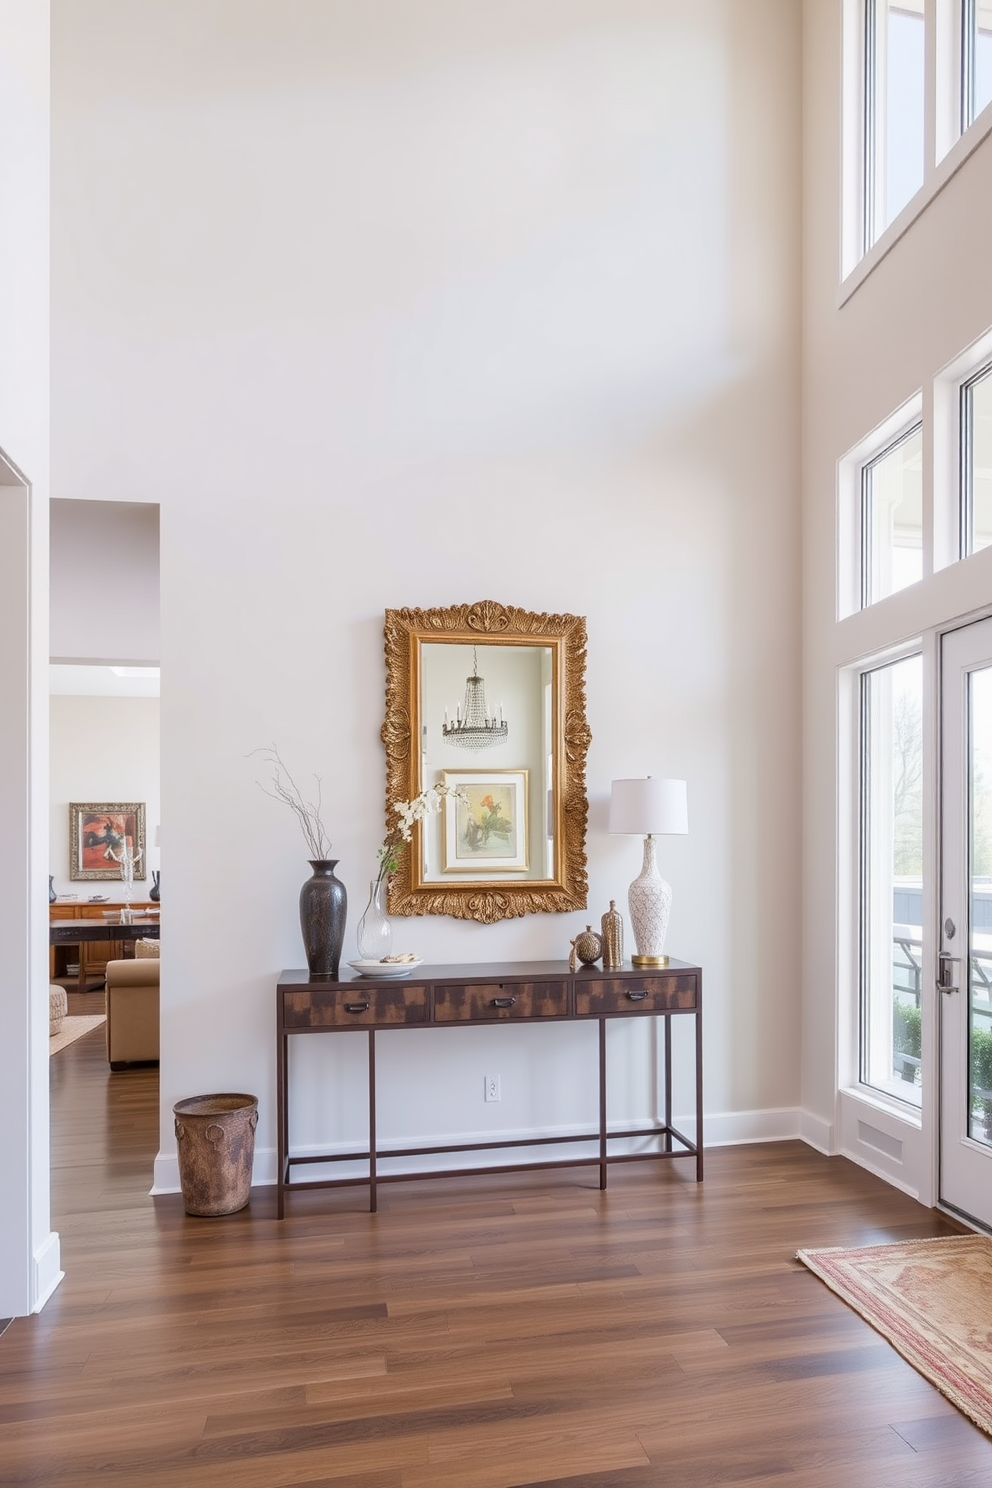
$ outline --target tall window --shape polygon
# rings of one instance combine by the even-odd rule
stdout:
[[[924,176],[924,0],[865,0],[865,247],[869,248],[923,184]]]
[[[962,60],[962,129],[966,129],[992,100],[992,0],[962,0],[963,9],[962,22],[963,55]]]
[[[961,386],[961,473],[962,557],[992,544],[992,363]]]
[[[917,654],[863,673],[861,682],[860,899],[861,1081],[887,1094],[919,1106],[921,1100],[922,885],[923,881],[922,716],[922,657]]]
[[[881,453],[862,467],[861,493],[862,505],[862,556],[861,603],[868,605],[911,584],[922,577],[923,512],[922,507],[922,428],[918,424],[901,435]]]

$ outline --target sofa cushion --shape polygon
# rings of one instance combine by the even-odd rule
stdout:
[[[108,961],[106,967],[106,981],[108,990],[115,986],[137,986],[146,987],[159,985],[160,969],[160,961],[156,958],[140,959],[129,958]]]
[[[134,950],[135,959],[143,959],[160,958],[160,943],[158,939],[146,938],[140,938],[135,941]]]

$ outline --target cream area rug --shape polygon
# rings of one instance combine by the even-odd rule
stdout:
[[[992,1435],[992,1237],[966,1235],[920,1240],[851,1249],[834,1248],[798,1251],[798,1258],[896,1347],[903,1357],[983,1430]]]
[[[50,1038],[50,1055],[57,1053],[82,1036],[105,1023],[105,1015],[74,1015],[65,1018],[58,1033]]]

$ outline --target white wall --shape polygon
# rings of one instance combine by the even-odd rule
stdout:
[[[79,881],[70,879],[69,804],[73,802],[144,802],[146,809],[146,857],[135,869],[136,898],[145,897],[152,885],[151,870],[159,868],[159,849],[154,843],[156,828],[160,823],[160,714],[159,699],[73,696],[54,696],[51,700],[50,806],[50,842],[49,865],[57,894],[73,894],[83,899],[96,894],[120,898],[120,881]]]
[[[0,975],[0,1132],[0,1316],[22,1314],[40,1306],[60,1279],[59,1242],[50,1225],[47,994],[47,905],[44,892],[47,855],[47,692],[48,402],[49,136],[48,5],[42,0],[0,0],[0,541],[0,691],[4,700],[0,742],[0,813],[8,846],[0,868],[0,931],[5,949]]]
[[[294,772],[324,774],[328,825],[351,897],[347,956],[383,829],[383,610],[484,599],[588,616],[590,911],[484,927],[436,918],[410,921],[403,939],[431,961],[566,955],[570,936],[620,898],[640,866],[640,844],[605,834],[610,779],[647,772],[688,778],[691,832],[661,853],[675,892],[669,949],[706,968],[706,1098],[712,1138],[794,1132],[799,1098],[799,267],[800,9],[790,0],[523,0],[469,7],[457,0],[306,0],[245,6],[238,0],[57,0],[54,9],[53,471],[60,496],[161,502],[163,815],[169,918],[162,1005],[162,1154],[174,1154],[170,1104],[199,1091],[249,1088],[261,1096],[260,1173],[274,1144],[274,979],[302,959],[296,909],[306,854],[291,817],[257,790],[251,749],[275,741]],[[494,1117],[482,1104],[482,1075],[498,1057],[505,1096],[495,1115],[508,1129],[594,1113],[574,1078],[592,1059],[580,1029],[426,1032],[389,1044],[398,1082],[382,1081],[382,1134],[466,1132]],[[353,1120],[339,1087],[317,1076],[299,1082],[299,1131],[314,1138],[334,1115]],[[644,1066],[643,1033],[618,1031],[618,1058]],[[538,1047],[551,1105],[530,1080]]]
[[[52,660],[70,663],[111,662],[142,665],[159,663],[159,542],[157,505],[123,502],[58,500],[51,501],[50,640]]]
[[[925,469],[932,463],[934,379],[946,364],[992,326],[992,288],[988,246],[992,238],[992,138],[986,137],[850,295],[839,296],[842,0],[807,0],[804,9],[804,355],[803,359],[804,535],[804,957],[803,1104],[809,1116],[808,1135],[830,1149],[841,1148],[932,1203],[936,1125],[932,1104],[935,1065],[928,1068],[923,1128],[874,1102],[836,1097],[837,1084],[852,1083],[851,1052],[854,1042],[851,894],[853,853],[836,853],[838,810],[843,830],[851,832],[844,787],[850,774],[850,720],[841,715],[846,669],[859,660],[987,606],[992,592],[992,549],[937,572],[874,607],[836,622],[837,461],[915,394],[923,401]],[[942,472],[924,477],[924,513],[953,503],[953,469]],[[933,1001],[924,998],[925,1048],[936,1044]],[[931,693],[924,712],[928,751],[935,739]],[[927,651],[927,686],[932,686],[933,647]],[[927,834],[933,829],[933,804],[928,797]],[[871,1143],[879,1130],[889,1155]],[[937,914],[931,900],[926,937]]]

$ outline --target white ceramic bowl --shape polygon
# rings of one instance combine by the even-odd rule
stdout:
[[[405,976],[423,963],[422,958],[418,958],[412,961],[400,962],[389,962],[362,960],[349,961],[348,965],[364,976],[385,978]]]

